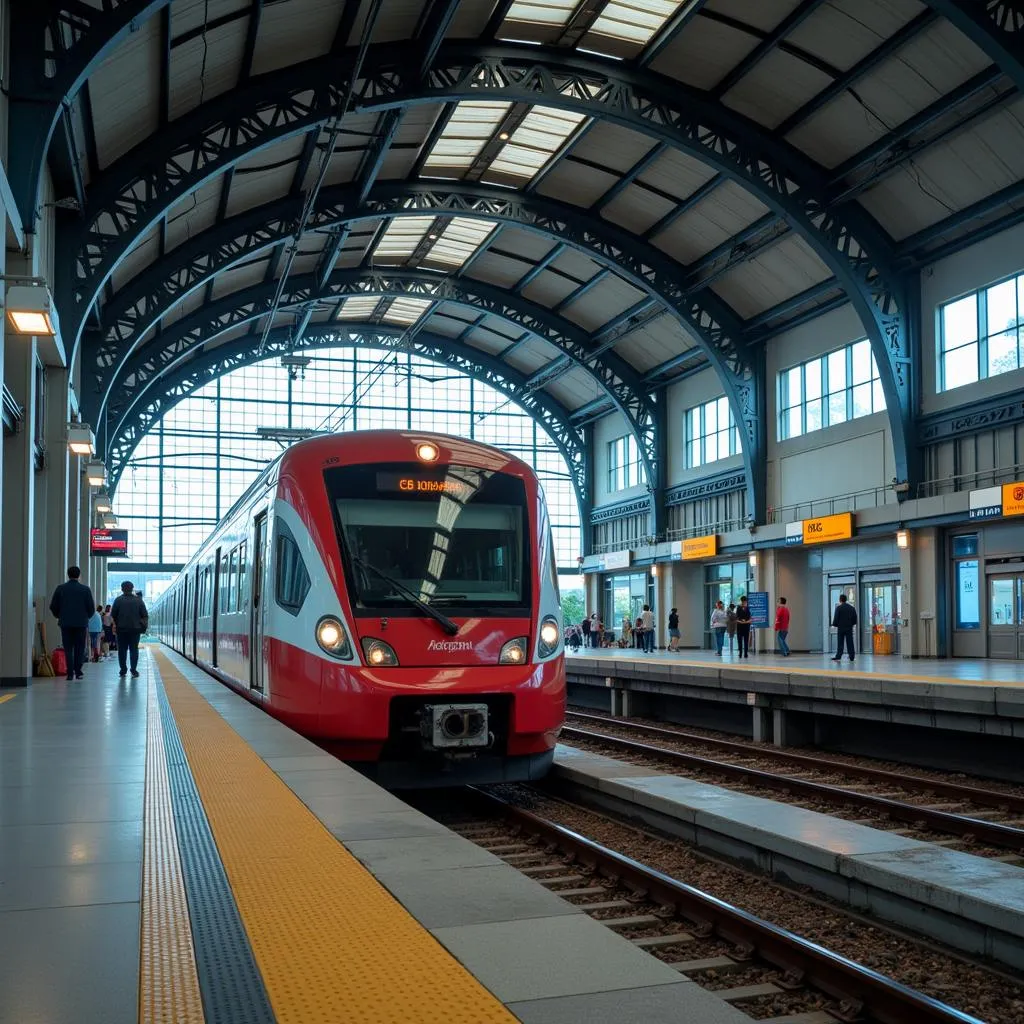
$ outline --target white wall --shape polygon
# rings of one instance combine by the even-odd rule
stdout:
[[[1024,225],[1019,225],[923,269],[921,275],[922,343],[922,411],[928,413],[963,405],[1024,387],[1024,369],[1007,373],[941,393],[936,393],[938,361],[938,305],[1024,271]]]

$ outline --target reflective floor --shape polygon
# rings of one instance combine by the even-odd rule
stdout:
[[[977,659],[907,659],[897,656],[881,656],[858,653],[854,663],[832,661],[830,653],[798,654],[785,658],[770,651],[754,654],[748,659],[739,659],[734,648],[732,652],[726,650],[720,659],[711,651],[684,650],[677,653],[658,651],[647,654],[628,648],[607,648],[590,650],[581,648],[578,653],[568,652],[570,658],[587,658],[599,660],[626,659],[641,661],[657,660],[692,666],[727,665],[732,668],[795,674],[869,676],[881,676],[896,680],[960,683],[979,683],[1024,686],[1024,661],[1004,661]]]
[[[84,681],[36,680],[26,689],[0,690],[0,1021],[102,1021],[106,1024],[135,1024],[137,1016],[143,801],[146,746],[146,714],[149,656],[143,653],[140,679],[118,680],[116,661],[86,666]]]

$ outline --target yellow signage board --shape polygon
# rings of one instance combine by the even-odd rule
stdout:
[[[682,541],[682,560],[692,560],[717,556],[717,535],[706,536],[686,539]]]
[[[803,543],[808,544],[829,542],[850,539],[853,531],[852,513],[847,512],[803,521]]]
[[[1002,515],[1009,516],[1024,515],[1024,482],[1016,482],[1002,485]]]

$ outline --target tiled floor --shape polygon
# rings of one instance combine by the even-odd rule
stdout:
[[[660,650],[647,654],[632,649],[607,648],[592,650],[581,649],[578,653],[568,652],[570,668],[573,661],[587,659],[596,661],[627,660],[645,663],[654,662],[705,668],[715,666],[741,670],[772,671],[791,674],[824,674],[857,678],[873,676],[905,681],[997,684],[1009,686],[1024,686],[1024,662],[971,659],[905,659],[901,657],[858,654],[854,663],[832,661],[830,653],[794,654],[787,658],[767,652],[740,661],[736,654],[727,652],[720,659],[711,651],[684,650],[676,653]]]
[[[141,679],[118,681],[116,662],[87,667],[84,681],[38,680],[25,690],[3,691],[13,698],[0,703],[0,1020],[31,1024],[46,1021],[96,1020],[109,1024],[135,1024],[138,980],[143,791],[146,745],[146,664]]]

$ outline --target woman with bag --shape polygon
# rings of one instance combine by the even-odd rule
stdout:
[[[716,604],[711,614],[710,623],[710,627],[714,635],[717,656],[722,657],[724,642],[727,626],[727,613],[723,603],[720,599]]]

